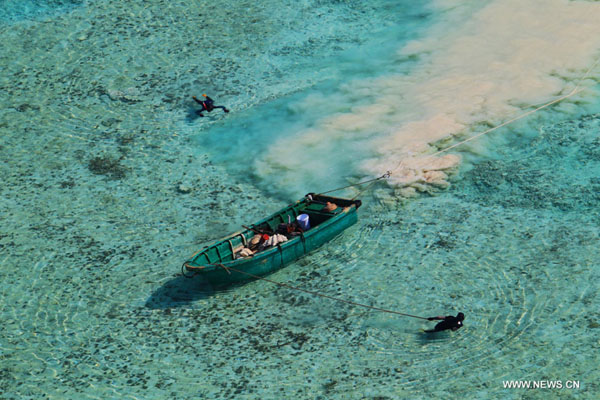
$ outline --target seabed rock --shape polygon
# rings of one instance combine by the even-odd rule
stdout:
[[[187,194],[191,193],[192,189],[192,188],[184,184],[179,184],[177,187],[177,192],[181,194]]]
[[[98,156],[91,159],[88,164],[88,169],[93,173],[99,175],[105,175],[110,177],[113,179],[120,179],[125,178],[126,168],[120,164],[121,158],[113,158],[109,156]]]
[[[115,101],[119,101],[133,103],[141,101],[139,88],[131,87],[122,91],[113,89],[109,89],[107,93],[111,100]]]

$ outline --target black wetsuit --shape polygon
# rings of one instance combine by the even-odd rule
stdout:
[[[464,314],[460,313],[456,316],[434,317],[428,318],[428,320],[443,320],[439,323],[433,329],[424,331],[429,333],[442,331],[449,329],[455,331],[463,326]]]
[[[226,107],[222,106],[215,106],[214,104],[214,100],[207,96],[206,95],[204,100],[200,100],[195,97],[193,97],[194,101],[195,101],[202,106],[202,109],[196,111],[196,114],[200,116],[200,117],[204,117],[203,116],[202,112],[205,111],[210,112],[216,108],[221,108],[225,112],[229,112],[229,111]]]

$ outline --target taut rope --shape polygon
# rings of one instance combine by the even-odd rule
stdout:
[[[221,264],[211,264],[220,267],[230,274],[231,271],[243,274],[252,278],[262,280],[276,285],[282,287],[306,293],[312,295],[360,307],[366,308],[371,310],[419,319],[428,320],[428,318],[413,315],[396,311],[354,302],[352,301],[335,297],[321,293],[301,288],[284,283],[275,281],[250,273],[243,271]],[[195,269],[191,266],[188,266],[188,268]],[[199,266],[198,269],[202,269]]]
[[[387,179],[391,175],[391,171],[387,171],[386,173],[379,177],[354,184],[349,185],[342,187],[319,193],[318,195],[321,195],[344,189],[351,187],[360,186],[367,183],[372,183],[367,188],[363,189],[363,191],[365,190],[377,181],[383,179]],[[358,195],[353,198],[353,200],[354,200]],[[362,191],[358,193],[362,193]]]

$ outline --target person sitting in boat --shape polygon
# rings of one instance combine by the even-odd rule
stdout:
[[[270,235],[269,235],[265,233],[257,233],[257,234],[253,236],[251,240],[249,242],[247,247],[254,252],[258,251],[259,247],[270,238]]]
[[[430,330],[424,331],[428,333],[438,332],[449,329],[453,331],[457,330],[463,326],[464,314],[461,312],[459,312],[456,317],[452,316],[441,316],[426,318],[430,321],[436,320],[440,320],[443,322],[438,323],[434,328]]]
[[[253,256],[256,252],[262,251],[266,248],[272,245],[273,240],[271,240],[272,237],[271,235],[264,233],[258,233],[252,237],[247,244],[247,246],[245,246],[235,252],[235,258],[249,257]]]
[[[195,96],[193,96],[193,100],[199,104],[201,105],[202,109],[195,111],[198,116],[203,117],[202,111],[212,112],[215,108],[219,108],[223,109],[224,112],[228,113],[229,111],[226,107],[222,106],[215,106],[214,104],[214,100],[209,97],[205,94],[201,95],[206,99],[200,100]]]
[[[337,205],[334,203],[330,202],[326,202],[326,204],[321,211],[326,212],[332,212],[337,209]]]
[[[262,251],[266,249],[271,247],[276,246],[284,242],[288,241],[288,239],[285,235],[279,234],[275,234],[269,237],[269,238],[259,245],[259,247],[258,251]]]

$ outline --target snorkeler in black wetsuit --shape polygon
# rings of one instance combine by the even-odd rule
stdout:
[[[461,312],[459,312],[456,317],[452,316],[441,316],[426,318],[430,321],[437,320],[443,320],[439,323],[433,328],[435,329],[427,330],[424,332],[430,333],[437,332],[450,329],[450,330],[455,331],[463,326],[464,314]]]
[[[203,107],[201,108],[203,109],[195,111],[198,116],[203,117],[202,111],[212,112],[213,109],[217,108],[221,108],[224,112],[228,113],[229,111],[226,107],[222,106],[215,106],[214,104],[214,100],[209,97],[205,94],[203,94],[204,100],[200,100],[195,96],[193,96],[194,101],[195,101]]]

